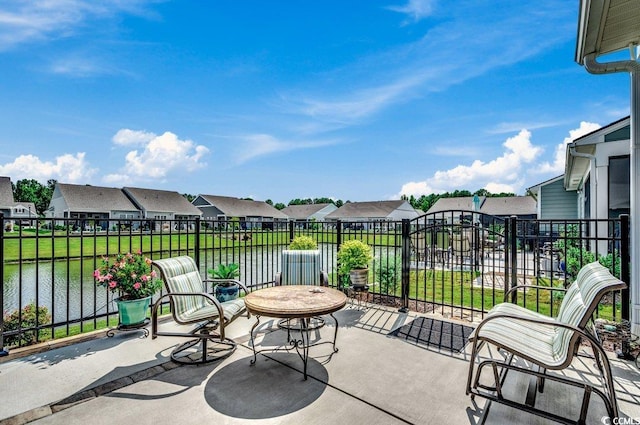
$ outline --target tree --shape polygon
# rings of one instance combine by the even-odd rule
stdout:
[[[330,198],[324,197],[320,197],[322,198],[314,198],[313,203],[314,204],[335,204],[334,200],[333,200]]]
[[[274,206],[276,209],[281,210],[287,207],[285,205],[284,203],[276,203]]]
[[[181,195],[186,198],[189,202],[191,202],[197,197],[195,196],[190,194],[184,193]]]
[[[272,206],[274,205],[272,200],[270,199],[268,199],[264,202],[267,204]]]
[[[53,190],[57,182],[52,179],[47,181],[47,186],[43,185],[34,179],[24,179],[17,181],[14,191],[14,200],[17,202],[33,202],[39,215],[43,215],[49,206],[50,201],[53,193]]]

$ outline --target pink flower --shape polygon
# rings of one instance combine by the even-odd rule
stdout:
[[[141,283],[139,282],[137,282],[133,285],[134,289],[139,290],[141,287]]]
[[[117,282],[115,281],[111,281],[108,283],[109,287],[109,288],[113,289],[117,287]]]
[[[142,275],[141,278],[142,281],[145,282],[149,280],[149,276],[145,275]]]

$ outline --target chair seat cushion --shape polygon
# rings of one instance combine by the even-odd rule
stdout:
[[[187,323],[193,323],[220,317],[216,305],[211,304],[189,311],[183,312],[180,316],[180,321]],[[246,310],[243,298],[236,298],[238,299],[228,301],[221,303],[224,315],[225,322],[230,322]]]
[[[538,364],[544,365],[548,368],[562,365],[566,360],[567,352],[555,352],[553,343],[558,334],[558,327],[552,325],[556,320],[512,303],[503,303],[497,305],[489,311],[488,317],[504,314],[519,316],[525,319],[543,320],[552,324],[546,325],[504,318],[497,318],[490,320],[481,327],[479,334],[474,333],[470,338],[478,338],[486,340],[499,347],[508,347],[510,351]]]

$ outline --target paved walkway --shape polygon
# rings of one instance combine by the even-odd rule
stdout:
[[[242,343],[233,355],[219,363],[202,366],[177,366],[168,360],[170,351],[179,339],[166,337],[154,340],[133,334],[120,334],[113,338],[103,337],[0,363],[0,425],[19,424],[34,420],[38,424],[117,424],[134,421],[138,424],[190,423],[243,424],[249,422],[263,424],[476,424],[484,411],[484,400],[473,402],[465,393],[467,354],[422,347],[388,335],[390,331],[414,319],[415,314],[408,314],[373,306],[366,308],[350,306],[335,314],[339,322],[338,342],[339,352],[331,355],[330,344],[313,348],[308,381],[302,379],[300,358],[294,353],[273,353],[259,357],[256,365],[250,366],[251,351],[248,345],[248,331],[255,319],[239,319],[229,329],[231,337]],[[640,418],[640,375],[632,364],[613,359],[622,413],[631,418]],[[489,412],[487,422],[493,424],[515,423],[548,424],[545,420],[496,405]],[[569,405],[576,405],[575,399],[549,384],[540,402],[565,409]],[[284,335],[281,331],[269,332],[275,324],[271,321],[261,325],[260,345],[279,345]],[[592,402],[590,423],[600,423],[602,406]],[[334,329],[331,322],[314,337],[331,337]],[[507,383],[515,391],[519,391],[520,381]]]

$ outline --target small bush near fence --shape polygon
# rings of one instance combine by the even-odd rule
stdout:
[[[9,346],[13,345],[20,346],[32,345],[39,341],[35,327],[51,323],[52,318],[46,307],[36,307],[35,303],[30,303],[21,310],[16,310],[12,312],[4,317],[4,328],[5,336],[4,341],[5,345]],[[12,335],[6,334],[20,329],[31,329]]]

